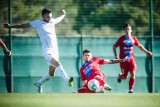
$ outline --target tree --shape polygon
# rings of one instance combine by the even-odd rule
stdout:
[[[100,29],[99,32],[103,32],[101,30],[101,28],[106,26],[111,28],[114,31],[121,31],[123,24],[128,23],[132,25],[134,29],[134,33],[138,35],[148,35],[150,34],[149,29],[149,1],[143,0],[135,0],[137,1],[129,0],[126,1],[122,0],[116,0],[118,1],[110,0],[98,0],[100,1],[94,0],[86,0],[88,1],[82,0],[77,0],[77,2],[79,6],[78,14],[76,18],[76,23],[74,27],[73,27],[77,32],[82,33],[82,31],[85,31],[86,27],[84,26],[88,26],[93,27],[89,29],[99,28]],[[159,9],[156,9],[155,7],[158,7],[158,4],[160,0],[155,0],[153,3],[155,11],[153,11],[154,16],[154,20],[157,22],[154,22],[155,30],[155,34],[160,35],[159,30],[160,32],[160,19],[159,21],[160,14]],[[91,30],[88,34],[92,32]]]

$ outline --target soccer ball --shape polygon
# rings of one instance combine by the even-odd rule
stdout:
[[[88,83],[87,85],[90,90],[94,91],[99,88],[99,82],[95,79],[91,79]]]

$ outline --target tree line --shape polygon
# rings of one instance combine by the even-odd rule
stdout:
[[[113,36],[117,36],[121,34],[122,34],[122,28],[123,24],[128,23],[132,25],[133,27],[134,34],[141,36],[150,35],[149,24],[150,26],[149,17],[149,0],[64,0],[66,1],[60,0],[12,0],[12,22],[15,23],[25,23],[30,21],[33,20],[41,18],[41,10],[44,8],[48,8],[52,10],[54,18],[55,16],[56,18],[59,14],[60,10],[65,9],[67,13],[66,17],[63,22],[59,25],[57,27],[57,34],[60,35],[74,35],[81,34],[90,35]],[[153,2],[153,15],[154,35],[160,36],[160,8],[159,3],[160,5],[160,0],[152,0]],[[4,22],[8,22],[8,1],[4,0],[0,0],[0,22],[1,26]],[[35,31],[33,30],[27,29],[19,30],[15,29],[17,30],[13,30],[13,34],[26,34],[30,33],[30,35],[35,35]],[[7,34],[7,29],[1,29],[0,31],[0,35]]]

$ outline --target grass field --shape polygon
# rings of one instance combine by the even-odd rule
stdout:
[[[105,94],[67,94],[46,93],[42,94],[26,93],[9,93],[11,94],[5,93],[0,93],[0,107],[160,107],[160,95],[159,93],[155,94],[137,94],[139,93],[133,94],[115,94],[111,93]]]

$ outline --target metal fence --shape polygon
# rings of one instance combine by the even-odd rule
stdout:
[[[61,23],[56,26],[56,30],[57,36],[61,35],[66,36],[84,36],[88,35],[93,36],[119,36],[123,34],[123,30],[122,28],[123,24],[128,23],[132,25],[133,29],[133,34],[139,36],[147,36],[151,38],[151,42],[152,46],[151,50],[154,54],[154,36],[160,36],[160,15],[159,8],[160,0],[126,0],[128,1],[120,0],[64,0],[66,1],[60,0],[0,0],[0,25],[4,23],[8,23],[12,24],[19,23],[26,23],[36,19],[41,19],[41,10],[44,8],[48,8],[52,10],[54,18],[60,15],[60,10],[65,9],[67,14],[66,14],[65,18]],[[21,36],[36,36],[37,34],[34,29],[5,29],[0,26],[0,32],[0,36],[9,36],[9,49],[12,50],[12,35]],[[9,70],[12,77],[12,70],[13,66],[12,65],[13,61],[12,56],[9,61]],[[152,71],[154,71],[154,58],[153,56],[152,61]],[[11,91],[12,93],[12,88]],[[154,93],[154,89],[153,90]]]
[[[12,72],[10,72],[9,57],[4,55],[3,51],[0,51],[0,92],[18,92],[22,93],[23,92],[27,93],[29,92],[33,93],[33,92],[37,93],[37,87],[33,86],[34,81],[39,80],[44,73],[48,72],[48,66],[45,60],[42,55],[41,43],[38,37],[13,37],[12,62]],[[64,68],[69,76],[75,76],[74,83],[74,87],[70,88],[67,85],[67,84],[59,75],[55,74],[55,77],[46,82],[43,87],[45,92],[62,93],[62,92],[69,93],[77,90],[81,85],[80,72],[79,70],[81,66],[83,61],[82,57],[82,49],[88,48],[92,50],[93,56],[99,57],[107,59],[113,59],[114,57],[112,50],[113,43],[118,37],[98,37],[100,36],[92,37],[93,36],[83,38],[83,43],[81,37],[66,37],[62,36],[58,38],[60,60]],[[155,37],[154,47],[155,51],[154,52],[154,60],[155,58],[154,64],[152,69],[152,64],[151,57],[147,57],[145,53],[141,52],[136,46],[134,50],[137,66],[136,79],[134,90],[135,93],[149,93],[153,92],[158,93],[160,92],[160,72],[159,74],[160,69],[159,65],[160,63],[160,44],[159,46],[160,37]],[[120,72],[119,64],[108,64],[106,65],[101,65],[101,69],[104,74],[106,74],[106,78],[107,82],[112,88],[112,93],[124,93],[128,92],[128,79],[119,84],[117,81],[117,77]],[[149,50],[151,49],[151,37],[138,37],[139,41],[143,45]],[[8,38],[6,37],[1,38],[5,42]],[[154,67],[154,72],[153,70]]]

